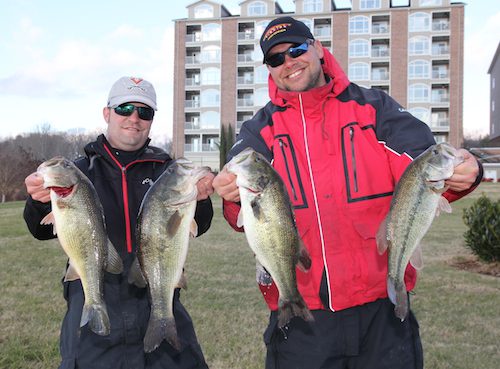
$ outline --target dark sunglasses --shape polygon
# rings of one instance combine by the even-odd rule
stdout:
[[[292,58],[296,58],[302,55],[308,51],[309,46],[314,41],[308,40],[302,44],[295,46],[291,47],[283,52],[274,54],[266,57],[265,63],[271,67],[275,68],[281,65],[285,62],[285,56],[287,55]]]
[[[137,110],[139,118],[143,120],[147,120],[149,121],[153,119],[154,115],[154,109],[153,109],[149,107],[139,107],[134,105],[130,103],[124,103],[114,108],[114,110],[118,115],[125,116],[130,116],[135,111],[133,110]]]

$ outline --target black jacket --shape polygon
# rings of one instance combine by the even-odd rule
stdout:
[[[79,338],[78,328],[83,304],[83,292],[80,281],[64,282],[64,295],[68,303],[68,308],[61,331],[61,353],[63,361],[60,368],[72,368],[77,360],[79,368],[137,368],[163,366],[174,361],[182,368],[182,358],[171,358],[175,354],[192,356],[187,359],[199,361],[200,368],[204,367],[204,359],[196,339],[190,318],[178,300],[178,291],[174,303],[176,319],[183,320],[187,328],[178,332],[185,345],[185,353],[176,353],[164,342],[152,355],[144,355],[142,341],[149,318],[149,303],[147,298],[146,289],[140,289],[130,285],[127,281],[128,270],[136,254],[135,232],[136,222],[142,199],[152,183],[163,173],[172,160],[164,151],[146,144],[128,164],[123,166],[119,162],[120,154],[114,150],[102,134],[96,140],[85,147],[86,157],[78,159],[75,163],[92,181],[103,206],[108,236],[122,258],[124,265],[124,272],[117,276],[105,272],[104,295],[112,328],[110,336],[106,337],[97,336],[86,327],[82,328]],[[50,203],[41,203],[29,197],[24,208],[24,218],[29,229],[33,236],[41,240],[54,238],[51,225],[40,225],[40,221],[51,211]],[[198,225],[198,236],[207,231],[210,226],[213,215],[211,199],[198,202],[195,218]]]

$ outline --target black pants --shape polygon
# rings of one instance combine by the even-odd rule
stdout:
[[[387,299],[381,299],[369,304],[335,312],[320,310],[311,311],[316,321],[308,323],[299,318],[294,318],[287,326],[282,329],[277,328],[277,312],[271,313],[269,326],[264,334],[264,340],[267,346],[266,369],[423,369],[423,355],[418,325],[412,312],[402,323],[394,314],[394,305]]]

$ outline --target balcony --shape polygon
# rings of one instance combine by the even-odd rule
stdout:
[[[188,87],[195,87],[200,86],[201,82],[200,83],[200,78],[199,76],[197,77],[189,77],[185,79],[185,86]]]
[[[243,41],[243,40],[247,40],[251,41],[255,40],[255,33],[252,29],[252,31],[238,32],[238,40]]]
[[[186,56],[186,65],[191,65],[200,64],[200,59],[199,55],[192,55],[190,56]]]
[[[371,56],[372,57],[374,58],[389,57],[389,48],[385,47],[381,48],[382,47],[373,47],[372,45]]]
[[[449,131],[450,128],[449,119],[445,118],[442,119],[432,120],[430,126],[431,130],[434,131]]]
[[[376,70],[372,70],[371,76],[371,80],[374,81],[388,81],[389,79],[389,72],[385,70],[380,71]]]
[[[185,100],[185,108],[199,108],[200,106],[200,100]]]
[[[254,106],[254,102],[253,97],[248,97],[246,98],[238,98],[237,101],[237,106],[240,107],[250,107]]]
[[[200,129],[200,122],[198,121],[186,121],[184,127],[187,130],[196,130]]]
[[[184,146],[184,151],[187,152],[216,152],[218,151],[218,147],[216,145],[207,143],[201,145],[198,143],[193,144],[185,143]]]
[[[432,45],[432,55],[434,56],[449,55],[450,52],[449,47],[447,44],[446,46],[440,45]]]
[[[382,23],[384,24],[375,23],[373,25],[372,23],[372,28],[371,33],[374,34],[388,34],[390,30],[390,28],[388,24]]]
[[[238,85],[250,85],[254,84],[254,79],[253,75],[249,76],[239,76],[237,77],[237,81]]]
[[[435,32],[444,31],[449,31],[449,21],[447,20],[442,19],[438,20],[433,20],[432,25],[432,31],[437,31]]]
[[[253,54],[238,54],[238,62],[243,63],[249,62],[253,62],[254,61],[253,56]]]
[[[332,29],[330,26],[316,26],[318,27],[314,27],[314,32],[313,32],[315,37],[320,37],[318,38],[325,37],[331,37]]]
[[[198,33],[186,34],[186,43],[198,43],[202,41],[202,33],[200,32],[196,32]]]
[[[449,74],[448,70],[432,70],[432,79],[447,79],[449,78]]]

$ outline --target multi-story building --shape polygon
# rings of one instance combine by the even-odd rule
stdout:
[[[277,1],[267,0],[248,0],[240,2],[240,15],[232,15],[224,5],[214,0],[200,0],[187,6],[188,18],[175,20],[175,63],[173,149],[176,156],[183,155],[198,163],[218,168],[218,139],[221,125],[233,125],[237,132],[242,123],[268,102],[267,78],[268,73],[259,44],[259,38],[267,24],[277,16],[290,15],[306,23],[316,38],[333,53],[352,81],[362,86],[383,89],[414,115],[429,125],[438,142],[447,141],[456,146],[462,145],[464,7],[464,3],[452,3],[448,0],[413,0],[405,6],[393,6],[391,0],[353,0],[351,8],[338,8],[335,0],[294,0],[295,12],[284,13]]]
[[[488,71],[490,75],[490,130],[489,130],[491,142],[500,145],[500,86],[496,85],[500,82],[500,42],[499,44],[493,58]]]

